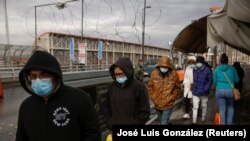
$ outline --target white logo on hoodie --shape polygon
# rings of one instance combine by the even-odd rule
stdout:
[[[55,125],[59,127],[62,126],[62,127],[67,125],[69,122],[70,121],[69,116],[70,114],[68,110],[66,109],[68,108],[62,107],[58,107],[54,112],[54,114],[53,112],[54,117],[53,121]]]

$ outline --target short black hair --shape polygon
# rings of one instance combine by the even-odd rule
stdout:
[[[202,56],[197,56],[196,59],[196,63],[203,63],[204,65],[205,61],[205,58]]]
[[[221,64],[228,64],[228,55],[227,57],[226,53],[223,53],[221,56],[220,60]]]

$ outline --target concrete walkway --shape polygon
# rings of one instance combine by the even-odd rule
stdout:
[[[243,88],[241,98],[240,102],[239,100],[240,105],[240,109],[241,109],[239,117],[238,116],[239,121],[234,123],[236,125],[249,125],[250,123],[250,66],[244,66],[243,68],[245,72],[245,76],[243,80]],[[201,111],[199,111],[198,118],[198,124],[203,125],[212,125],[214,124],[214,120],[215,114],[218,110],[215,97],[215,91],[213,90],[212,89],[209,96],[208,105],[208,109],[207,113],[206,122],[204,123],[201,122]],[[180,104],[176,107],[171,116],[171,123],[174,125],[190,125],[192,122],[192,110],[190,110],[190,119],[183,119],[182,117],[184,113],[184,103]]]

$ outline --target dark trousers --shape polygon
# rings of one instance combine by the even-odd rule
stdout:
[[[185,113],[189,113],[191,105],[191,98],[184,97],[186,98],[184,98],[185,109]]]

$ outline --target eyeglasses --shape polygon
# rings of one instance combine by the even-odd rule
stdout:
[[[121,77],[125,76],[125,73],[114,73],[116,77]]]
[[[52,76],[52,74],[45,72],[41,72],[37,73],[30,73],[28,77],[30,80],[36,80],[37,78],[41,79],[45,79],[53,77]]]

